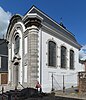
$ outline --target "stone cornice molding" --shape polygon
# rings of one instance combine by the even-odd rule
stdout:
[[[23,18],[22,20],[24,21],[29,18],[36,18],[42,21],[43,21],[43,18],[36,13],[29,13],[31,14],[26,14]]]
[[[29,27],[31,27],[33,25],[37,26],[39,29],[41,27],[41,23],[43,20],[43,18],[39,16],[39,15],[35,13],[30,13],[32,14],[28,14],[23,18],[23,22],[26,28]]]
[[[80,49],[81,48],[81,44],[80,46],[77,42],[75,42],[70,39],[66,37],[61,34],[60,35],[60,31],[57,31],[52,28],[52,29],[47,26],[43,24],[42,25],[42,29],[43,29],[49,33],[51,35],[56,37],[57,38],[61,39],[61,40],[66,42],[67,43],[68,43],[76,48]]]

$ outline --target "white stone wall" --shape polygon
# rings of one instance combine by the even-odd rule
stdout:
[[[19,81],[22,85],[23,72],[22,71],[22,52],[23,54],[22,41],[23,31],[25,31],[24,25],[20,22],[19,22],[15,24],[10,33],[9,39],[8,50],[8,84],[9,84],[13,85],[13,83],[14,85],[13,80],[15,76],[13,74],[13,65],[14,67],[12,60],[13,62],[14,55],[15,57],[14,50],[14,39],[13,36],[16,35],[14,34],[18,32],[20,39],[20,47],[18,55],[20,57],[20,61],[18,69],[19,73],[18,71],[18,83]],[[17,27],[18,27],[18,28],[17,29]]]
[[[82,70],[84,69],[82,68],[84,67],[80,66],[78,56],[79,56],[79,52],[77,48],[74,47],[67,43],[66,43],[63,41],[53,36],[52,36],[49,34],[43,31],[42,32],[42,88],[44,92],[50,92],[52,87],[52,78],[51,76],[53,72],[54,74],[54,78],[55,78],[57,82],[58,83],[54,82],[54,86],[55,84],[54,88],[58,90],[63,88],[63,83],[62,85],[63,81],[63,76],[64,74],[65,88],[70,88],[72,85],[75,86],[77,85],[77,73]],[[56,42],[57,46],[57,64],[56,68],[52,68],[54,67],[50,68],[48,65],[48,41],[51,40],[52,40]],[[65,69],[60,68],[61,64],[60,63],[61,54],[60,56],[60,48],[62,45],[66,47],[67,49],[67,68]],[[69,53],[70,49],[74,50],[75,61],[74,63],[75,67],[74,65],[75,69],[74,70],[70,70],[69,65]]]

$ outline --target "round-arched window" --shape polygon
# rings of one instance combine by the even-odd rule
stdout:
[[[20,39],[21,38],[17,35],[15,38],[15,43],[14,48],[14,52],[16,55],[19,51]]]

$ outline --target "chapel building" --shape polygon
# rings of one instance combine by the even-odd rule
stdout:
[[[65,85],[66,88],[70,88],[72,85],[75,86],[77,85],[77,74],[78,72],[83,70],[79,63],[79,50],[81,47],[81,46],[76,40],[74,35],[66,29],[67,28],[60,24],[59,24],[52,19],[43,12],[36,7],[34,6],[32,6],[30,10],[23,16],[16,14],[11,18],[7,32],[6,37],[9,42],[8,47],[8,84],[11,86],[16,86],[19,88],[20,88],[22,84],[25,87],[31,87],[35,88],[37,81],[41,84],[42,88],[42,91],[46,92],[50,92],[52,88],[52,75],[58,81],[55,82],[53,79],[53,88],[56,89],[61,89],[63,88],[62,77],[64,75],[69,75],[66,79],[65,77],[65,82],[68,82]],[[57,85],[56,82],[58,83]]]

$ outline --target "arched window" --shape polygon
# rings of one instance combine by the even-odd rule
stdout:
[[[48,44],[48,66],[56,67],[56,43],[52,41],[49,41]]]
[[[19,51],[20,39],[21,38],[17,35],[15,38],[14,51],[14,52],[16,55]]]
[[[74,69],[74,51],[72,50],[70,50],[70,69]]]
[[[66,48],[67,47],[61,46],[61,68],[66,68],[67,62],[67,58],[66,57],[67,53]]]

